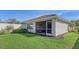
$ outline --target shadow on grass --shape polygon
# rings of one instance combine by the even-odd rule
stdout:
[[[78,37],[73,47],[73,49],[79,49],[79,37]]]
[[[79,34],[79,32],[74,32],[77,34]]]
[[[21,33],[21,35],[28,37],[32,37],[36,36],[36,34],[30,33]]]
[[[32,33],[29,32],[25,33],[17,33],[27,37],[31,37],[40,36],[47,37],[49,36],[37,34],[38,33]]]

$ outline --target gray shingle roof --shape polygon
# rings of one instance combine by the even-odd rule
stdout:
[[[58,15],[54,14],[49,14],[51,15],[45,15],[32,19],[26,21],[26,22],[33,21],[37,21],[42,19],[43,20],[49,20],[53,19],[57,21],[62,21],[60,22],[68,23],[68,21],[67,21],[62,17]]]

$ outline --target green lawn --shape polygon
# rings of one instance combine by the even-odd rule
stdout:
[[[42,36],[34,34],[30,34],[26,33],[28,34],[24,33],[26,34],[22,33],[20,34],[12,34],[0,35],[0,48],[41,48],[39,49],[44,48],[79,48],[79,42],[78,33],[69,33],[65,34],[64,39],[55,39],[44,36]]]

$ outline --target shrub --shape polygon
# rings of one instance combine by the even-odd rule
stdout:
[[[27,29],[17,29],[12,32],[14,33],[26,33],[27,31]]]
[[[8,34],[9,32],[7,30],[3,29],[1,30],[0,31],[1,36],[3,34]]]
[[[8,26],[4,29],[8,31],[7,32],[11,33],[13,30],[14,29],[13,26],[10,25]]]
[[[13,26],[9,25],[11,26],[7,26],[5,29],[1,29],[0,31],[0,34],[8,34],[12,32],[13,30]]]
[[[2,30],[0,30],[0,35],[4,34],[4,31]]]
[[[78,31],[79,33],[79,25],[77,29]]]

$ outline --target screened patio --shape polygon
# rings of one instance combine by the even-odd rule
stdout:
[[[46,33],[51,34],[52,32],[52,22],[53,21],[50,20],[46,21],[36,22],[36,33],[44,35],[48,34]]]

